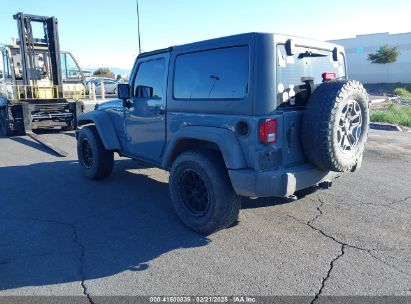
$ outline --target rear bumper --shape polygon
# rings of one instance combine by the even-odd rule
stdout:
[[[325,172],[317,169],[312,165],[306,164],[304,165],[278,170],[258,172],[250,169],[232,170],[228,170],[232,185],[236,193],[239,195],[251,197],[286,197],[292,195],[296,191],[310,187],[324,181],[330,181],[342,174],[339,172]]]

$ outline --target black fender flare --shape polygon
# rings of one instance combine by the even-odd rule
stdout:
[[[109,114],[103,111],[92,111],[81,115],[78,119],[78,127],[90,124],[94,124],[106,150],[115,150],[119,151],[121,148],[120,142]]]
[[[247,168],[247,164],[243,154],[241,146],[235,133],[228,129],[224,128],[204,126],[188,126],[177,132],[168,143],[166,147],[162,163],[163,168],[169,168],[174,160],[174,152],[181,141],[190,139],[200,141],[209,142],[217,145],[222,155],[227,168],[230,169],[242,169]]]

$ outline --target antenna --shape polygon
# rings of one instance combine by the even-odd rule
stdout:
[[[139,54],[141,54],[141,49],[140,32],[140,22],[139,11],[138,0],[136,0],[137,15],[138,29],[138,44]]]

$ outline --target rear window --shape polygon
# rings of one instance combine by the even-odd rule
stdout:
[[[339,54],[338,61],[333,61],[333,55],[331,51],[321,50],[303,47],[295,47],[295,54],[291,56],[287,56],[285,45],[277,45],[277,80],[278,104],[285,102],[289,102],[291,97],[295,94],[304,89],[305,86],[304,81],[308,80],[312,80],[315,86],[316,86],[322,83],[322,73],[335,73],[337,78],[345,78],[345,59],[342,54]]]
[[[247,96],[249,72],[249,51],[248,46],[237,46],[239,47],[224,48],[197,52],[179,55],[176,60],[174,83],[174,97],[178,99],[242,99]]]

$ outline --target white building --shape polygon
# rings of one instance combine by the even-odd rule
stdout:
[[[384,33],[380,33],[364,35],[358,35],[354,38],[335,40],[330,41],[345,47],[346,54],[347,67],[349,79],[353,79],[358,80],[364,83],[393,83],[398,82],[407,83],[411,83],[411,32],[407,33],[395,34]],[[395,63],[385,64],[372,64],[368,59],[368,54],[376,52],[379,48],[387,43],[390,47],[398,46],[400,53]]]

